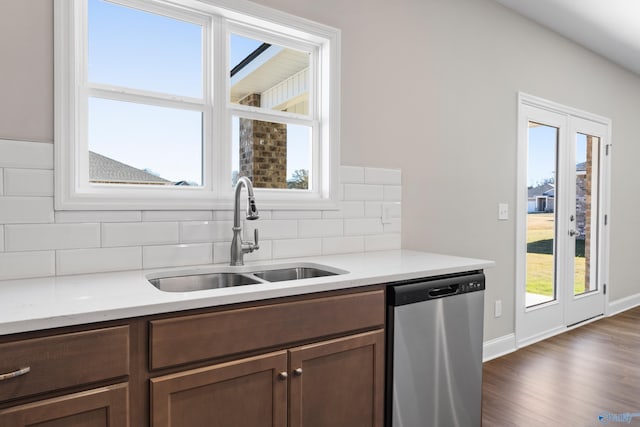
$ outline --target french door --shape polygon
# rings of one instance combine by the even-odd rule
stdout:
[[[556,334],[567,327],[604,314],[606,281],[608,266],[608,221],[609,141],[610,121],[606,119],[526,95],[519,95],[517,246],[516,338],[519,346]]]

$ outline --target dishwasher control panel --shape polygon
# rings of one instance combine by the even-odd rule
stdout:
[[[485,290],[485,275],[481,272],[474,271],[461,274],[456,274],[411,280],[403,282],[391,283],[388,287],[388,301],[390,305],[397,306],[404,305],[418,302],[474,292]]]
[[[464,293],[482,290],[486,289],[485,288],[484,280],[474,280],[474,281],[462,283],[460,285],[460,293]]]

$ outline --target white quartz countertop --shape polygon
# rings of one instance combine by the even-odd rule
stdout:
[[[247,263],[242,267],[231,267],[219,264],[121,272],[0,281],[0,335],[126,318],[169,312],[334,290],[483,269],[495,265],[492,261],[405,250],[396,250],[269,261]],[[267,283],[189,292],[166,292],[158,290],[147,281],[148,276],[191,274],[220,271],[248,272],[260,267],[299,264],[318,264],[348,272],[338,275],[307,279]]]

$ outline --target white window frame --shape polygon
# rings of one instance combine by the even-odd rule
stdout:
[[[262,209],[335,209],[338,195],[340,96],[340,31],[336,29],[243,0],[109,0],[201,24],[204,28],[203,41],[203,99],[166,97],[147,92],[134,90],[123,93],[110,87],[87,83],[85,67],[87,51],[86,44],[86,0],[54,0],[55,58],[55,209],[61,210],[216,209],[230,209],[233,192],[230,184],[231,168],[231,117],[238,114],[249,118],[310,126],[312,130],[312,188],[308,191],[293,190],[255,189]],[[115,184],[90,184],[88,178],[88,149],[86,137],[88,96],[97,96],[115,100],[126,100],[153,105],[203,111],[203,185],[199,187],[143,186]],[[229,97],[228,55],[229,37],[231,32],[270,40],[313,52],[310,66],[312,73],[309,115],[304,115],[274,111],[231,104]]]

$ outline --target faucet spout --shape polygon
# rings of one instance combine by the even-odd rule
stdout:
[[[230,265],[235,266],[243,265],[243,255],[259,249],[258,238],[258,230],[254,229],[254,242],[244,242],[242,239],[242,228],[240,222],[240,198],[242,187],[246,188],[248,194],[246,220],[257,220],[259,216],[255,200],[252,183],[247,177],[240,177],[235,187],[234,208],[233,238],[231,246],[231,258]]]

